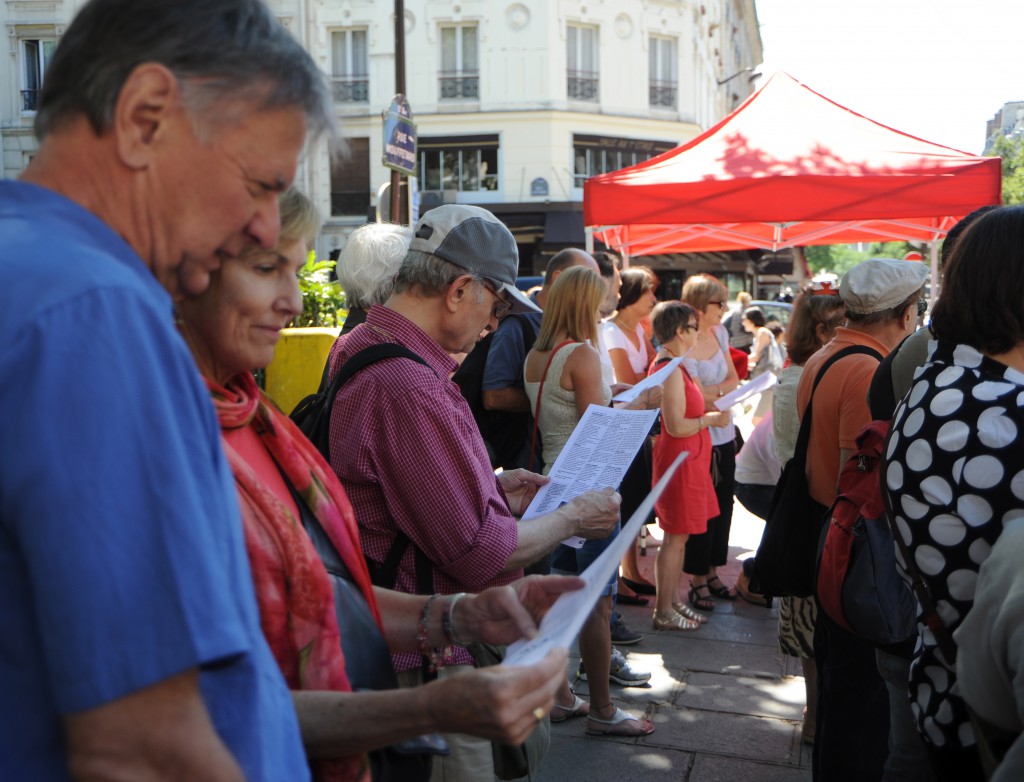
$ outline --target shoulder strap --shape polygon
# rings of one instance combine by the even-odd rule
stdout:
[[[723,327],[719,323],[719,327],[712,327],[713,332],[717,342],[721,350],[725,355],[728,360],[729,358],[729,353],[728,330]]]
[[[819,370],[815,378],[809,400],[802,419],[797,440],[794,451],[794,458],[798,457],[805,459],[810,437],[814,395],[819,384],[830,367],[841,359],[849,355],[862,354],[872,355],[881,361],[883,357],[878,351],[866,346],[854,345],[838,351],[825,362]]]
[[[532,471],[538,429],[539,415],[543,389],[550,366],[555,355],[564,347],[571,344],[576,344],[574,340],[566,340],[553,348],[550,353],[544,369],[538,390],[537,401],[535,406],[530,451],[530,458],[527,469]]]
[[[426,366],[430,366],[423,358],[401,344],[386,342],[373,345],[358,351],[344,363],[331,383],[328,405],[333,408],[334,399],[342,386],[354,375],[363,368],[385,358],[408,358]],[[378,586],[393,588],[397,577],[398,565],[411,542],[409,538],[396,527],[396,535],[385,559],[380,565],[367,558],[372,582]],[[420,593],[429,594],[433,593],[433,574],[429,558],[415,546],[417,589]]]
[[[370,346],[359,351],[349,358],[339,370],[331,385],[339,389],[357,372],[369,365],[385,358],[404,357],[415,361],[425,366],[430,366],[423,358],[403,345],[396,343],[385,342]]]

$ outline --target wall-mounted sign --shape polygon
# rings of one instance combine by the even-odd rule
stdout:
[[[530,191],[530,196],[549,196],[549,187],[546,179],[539,177],[531,180]]]

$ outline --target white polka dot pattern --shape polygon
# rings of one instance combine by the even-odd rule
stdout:
[[[1024,375],[981,355],[970,346],[933,343],[931,361],[917,372],[912,390],[897,409],[886,450],[886,483],[896,515],[896,528],[909,547],[949,632],[955,631],[973,603],[979,566],[985,561],[1006,520],[1024,517],[1024,453],[1019,434],[1024,423]],[[940,747],[974,742],[967,716],[956,685],[955,669],[940,653],[933,633],[920,624],[921,631],[911,671],[910,689],[913,711],[919,728],[930,743]]]

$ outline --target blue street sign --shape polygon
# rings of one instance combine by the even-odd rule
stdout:
[[[417,147],[416,128],[412,120],[410,106],[403,95],[395,95],[388,109],[383,113],[384,125],[384,153],[382,161],[384,166],[408,175],[415,175],[417,166]]]

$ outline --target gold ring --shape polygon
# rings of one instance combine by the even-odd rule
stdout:
[[[535,718],[539,722],[543,720],[546,714],[545,710],[540,707],[536,707],[532,713]]]

